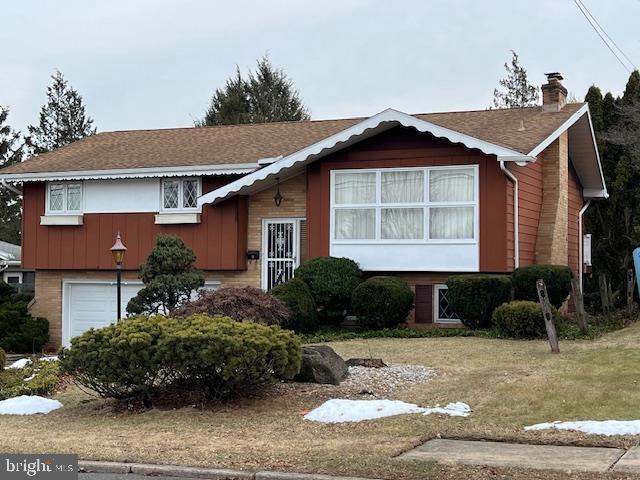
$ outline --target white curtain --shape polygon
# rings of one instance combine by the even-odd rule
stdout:
[[[375,203],[376,199],[376,172],[370,172],[353,173],[349,172],[342,172],[335,175],[335,195],[334,200],[335,204],[358,204]]]
[[[424,239],[424,225],[423,220],[424,212],[422,208],[386,208],[381,210],[381,233],[382,239]]]
[[[375,209],[335,209],[335,238],[339,240],[362,240],[375,238]]]
[[[382,203],[419,203],[423,202],[424,196],[424,171],[395,171],[391,172],[382,172],[381,199]]]
[[[473,239],[473,231],[474,207],[435,207],[430,209],[430,221],[429,230],[431,239]]]
[[[431,170],[429,177],[429,196],[431,202],[457,202],[474,201],[474,169],[449,169],[447,170]]]

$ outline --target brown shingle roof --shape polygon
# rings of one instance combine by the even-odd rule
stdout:
[[[212,127],[104,132],[1,170],[2,174],[35,173],[161,167],[195,166],[254,163],[263,158],[285,156],[360,122],[362,118]],[[559,127],[584,104],[567,104],[560,112],[543,112],[541,107],[495,110],[421,114],[414,116],[438,125],[526,154],[539,144]]]

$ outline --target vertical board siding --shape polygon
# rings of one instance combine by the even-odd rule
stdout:
[[[568,233],[567,238],[568,264],[576,276],[578,274],[581,267],[579,263],[579,252],[581,239],[579,237],[579,213],[584,203],[581,184],[574,169],[570,166],[569,171],[568,194]]]
[[[330,239],[330,172],[335,169],[350,168],[378,168],[435,166],[475,164],[479,165],[479,205],[480,228],[479,237],[480,259],[480,271],[489,272],[503,272],[508,270],[507,247],[507,223],[504,213],[506,209],[506,178],[500,170],[495,156],[483,154],[432,136],[407,129],[396,128],[331,155],[309,166],[307,170],[308,185],[307,190],[308,245],[310,258],[328,255]]]
[[[113,270],[113,261],[110,250],[117,232],[121,233],[128,249],[125,259],[124,269],[136,269],[145,261],[159,234],[179,235],[197,256],[196,267],[206,270],[245,270],[246,266],[247,201],[245,197],[236,197],[215,206],[203,206],[200,224],[178,225],[155,225],[155,213],[118,213],[84,214],[82,226],[40,226],[40,216],[44,215],[45,203],[45,183],[26,183],[24,187],[23,228],[23,267],[39,269]],[[231,179],[203,178],[203,192],[208,192],[226,183]]]

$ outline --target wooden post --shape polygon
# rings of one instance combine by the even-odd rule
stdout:
[[[586,313],[584,308],[584,304],[582,292],[580,287],[578,277],[573,276],[571,281],[572,293],[573,301],[575,306],[576,312],[576,317],[578,325],[580,329],[583,334],[588,334],[588,327],[586,319]]]
[[[553,313],[551,305],[549,301],[546,286],[543,279],[539,279],[536,283],[539,299],[545,323],[548,338],[552,353],[560,353],[556,329],[554,323]]]
[[[609,297],[607,286],[606,278],[603,274],[599,274],[598,279],[599,287],[601,299],[602,311],[607,314],[610,310]]]
[[[631,307],[631,306],[633,302],[633,298],[635,283],[635,277],[633,269],[628,269],[627,272],[627,307]]]

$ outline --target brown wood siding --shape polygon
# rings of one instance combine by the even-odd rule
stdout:
[[[575,171],[570,164],[569,172],[568,191],[568,232],[567,239],[568,263],[575,275],[578,275],[580,267],[579,262],[579,250],[580,246],[579,229],[579,213],[584,203],[584,199],[582,193],[583,189]]]
[[[433,323],[433,285],[415,285],[415,313],[414,322],[420,324]]]
[[[423,134],[407,129],[396,128],[329,156],[309,166],[307,172],[307,219],[309,240],[308,244],[310,257],[324,256],[329,254],[330,208],[330,173],[332,169],[353,168],[381,168],[475,164],[479,165],[480,230],[479,234],[480,256],[480,271],[489,272],[503,272],[508,270],[507,253],[506,219],[504,213],[506,209],[506,178],[500,170],[495,156],[488,155],[436,138],[429,134]]]
[[[520,266],[535,264],[536,252],[536,245],[538,226],[542,204],[543,189],[542,184],[542,166],[543,158],[539,155],[537,161],[522,167],[513,164],[509,166],[509,170],[518,178],[519,186],[519,254]],[[513,199],[513,188],[510,184],[507,189],[507,206],[506,210],[507,224],[507,239],[508,245],[507,250],[509,257],[509,268],[513,270],[514,246]]]
[[[124,242],[128,248],[124,265],[125,269],[137,269],[146,259],[158,234],[172,234],[180,236],[194,251],[197,257],[196,267],[206,270],[246,270],[247,230],[247,197],[237,196],[219,205],[202,207],[201,223],[184,225],[155,225],[154,213],[124,213],[84,214],[82,226],[40,226],[40,217],[45,211],[45,183],[26,183],[24,187],[23,240],[23,268],[46,269],[107,270],[113,269],[113,261],[110,250],[117,232],[121,232]],[[204,178],[203,183],[203,192],[208,192],[228,182],[228,178]]]

